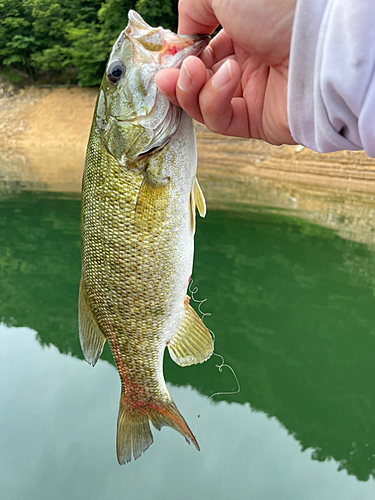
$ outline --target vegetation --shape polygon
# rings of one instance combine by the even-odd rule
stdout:
[[[103,0],[9,0],[0,0],[0,69],[5,75],[14,74],[28,79],[55,82],[77,83],[83,86],[92,86],[100,83],[106,62],[111,48],[119,33],[127,24],[127,11],[132,8],[136,10],[152,25],[160,25],[175,30],[177,26],[177,0]]]

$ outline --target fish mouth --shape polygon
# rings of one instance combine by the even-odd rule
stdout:
[[[184,60],[185,59],[190,56],[197,56],[206,48],[210,41],[210,35],[178,35],[171,33],[172,36],[166,36],[163,49],[160,53],[160,60],[163,67],[174,68],[180,68]]]
[[[159,65],[159,69],[164,68],[180,68],[184,59],[191,55],[196,56],[200,54],[208,44],[210,40],[209,36],[205,34],[201,35],[180,35],[159,26],[154,28],[147,24],[139,14],[133,10],[130,10],[128,16],[129,21],[125,31],[126,36],[133,44],[137,57],[144,61],[148,61],[153,59],[155,63]]]

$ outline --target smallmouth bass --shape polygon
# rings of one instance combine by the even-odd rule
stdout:
[[[87,149],[82,190],[81,232],[82,272],[79,297],[79,330],[81,346],[86,360],[95,366],[107,339],[121,379],[121,391],[117,430],[117,458],[121,465],[139,457],[153,442],[150,421],[158,431],[165,425],[175,429],[199,449],[196,439],[169,394],[163,376],[163,355],[166,345],[173,360],[182,366],[200,363],[209,358],[213,351],[213,341],[209,332],[190,305],[186,293],[192,269],[196,206],[201,216],[205,215],[205,200],[196,179],[196,148],[193,122],[185,112],[171,104],[158,90],[154,78],[157,71],[165,67],[180,67],[186,56],[199,54],[209,42],[208,36],[180,36],[160,27],[152,28],[134,11],[130,11],[128,25],[118,38],[112,50],[99,92]]]

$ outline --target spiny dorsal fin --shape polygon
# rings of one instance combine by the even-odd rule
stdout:
[[[199,213],[201,217],[205,217],[206,213],[206,204],[204,196],[197,179],[195,179],[195,181],[193,185],[193,198],[196,205]]]
[[[185,305],[185,313],[178,330],[176,334],[168,344],[169,353],[172,359],[181,366],[187,366],[204,362],[212,355],[213,349],[213,341],[209,331],[193,309],[186,300]]]
[[[103,349],[106,339],[93,316],[89,303],[83,276],[82,274],[80,285],[79,294],[79,308],[78,317],[80,342],[84,356],[87,362],[94,367]]]

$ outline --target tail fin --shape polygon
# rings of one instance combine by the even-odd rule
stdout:
[[[152,404],[143,410],[136,410],[127,408],[121,396],[117,427],[117,457],[120,465],[130,462],[133,456],[136,461],[149,447],[153,443],[153,439],[150,427],[149,418],[157,430],[161,430],[161,426],[168,426],[176,430],[183,435],[188,443],[192,442],[199,452],[200,449],[197,441],[186,422],[171,399],[165,402]]]
[[[121,395],[117,426],[117,457],[120,465],[130,462],[132,458],[132,453],[135,460],[139,458],[143,452],[145,452],[153,442],[153,439],[150,427],[148,414],[137,410],[130,409],[123,403],[123,398]]]
[[[164,404],[159,405],[155,408],[149,408],[149,418],[156,429],[161,430],[161,426],[168,426],[174,429],[184,436],[188,444],[193,443],[199,452],[200,448],[196,439],[185,420],[177,408],[172,399],[168,401],[162,403]]]

